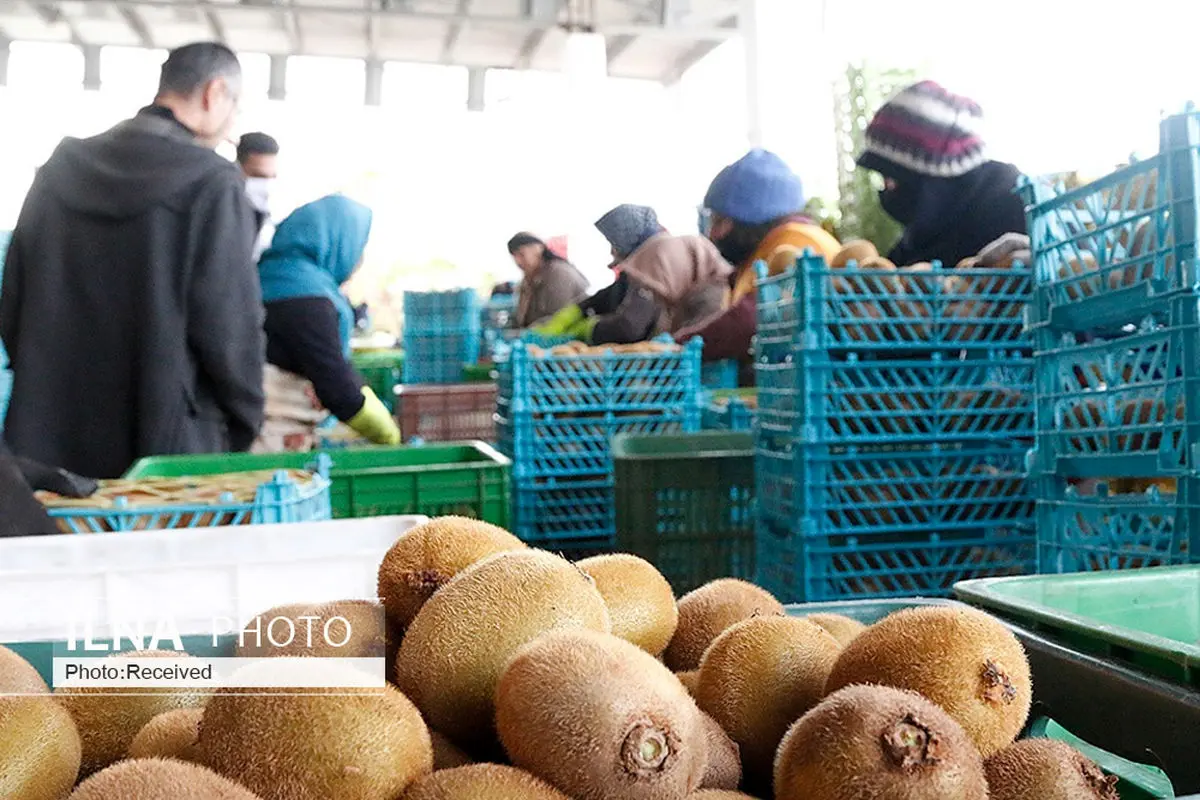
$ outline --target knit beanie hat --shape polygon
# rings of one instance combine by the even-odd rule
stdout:
[[[949,92],[933,81],[922,81],[903,90],[880,108],[868,126],[865,135],[866,145],[857,162],[860,167],[889,175],[896,166],[921,175],[946,178],[958,177],[971,171],[985,162],[984,144],[980,134],[982,110],[973,100]]]
[[[627,204],[623,204],[609,211],[596,222],[595,226],[622,258],[627,257],[635,251],[646,241],[662,231],[655,211],[650,207]]]
[[[753,149],[738,161],[724,168],[714,179],[705,196],[704,206],[712,212],[747,225],[758,225],[801,212],[805,205],[802,181],[778,155],[763,149]]]

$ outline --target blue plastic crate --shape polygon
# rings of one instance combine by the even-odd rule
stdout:
[[[723,360],[704,362],[701,368],[701,384],[707,389],[736,389],[739,385],[739,372],[740,366],[737,360]]]
[[[271,480],[259,486],[253,501],[240,503],[228,497],[212,503],[160,506],[130,505],[121,497],[109,508],[68,507],[48,509],[48,514],[69,532],[84,534],[89,533],[211,527],[233,525],[309,522],[332,519],[330,481],[324,474],[314,474],[309,484],[300,485],[289,477],[286,471],[278,471]]]
[[[750,396],[745,397],[734,394],[709,396],[703,409],[701,426],[702,430],[749,431],[753,429],[757,411],[757,405],[751,401]]]
[[[1188,296],[1175,299],[1165,325],[1148,317],[1139,328],[1114,338],[1090,340],[1068,332],[1056,338],[1047,328],[1037,334],[1047,345],[1037,353],[1037,451],[1031,467],[1037,474],[1084,478],[1173,476],[1192,474],[1197,467],[1195,450],[1200,440],[1200,327],[1196,323],[1199,301]]]
[[[796,348],[818,350],[847,349],[870,352],[952,349],[1012,349],[1024,345],[1024,308],[1032,290],[1031,270],[1021,267],[1007,269],[943,268],[938,262],[924,267],[887,270],[827,267],[823,258],[807,253],[799,258],[795,267],[775,276],[768,276],[765,264],[759,264],[757,353],[760,361],[777,361]]]
[[[552,415],[518,415],[512,418],[501,414],[497,419],[498,450],[513,460],[513,476],[612,476],[611,441],[619,434],[668,434],[686,431],[683,413],[675,409],[641,414],[627,414],[599,413],[589,416],[576,415],[559,418]]]
[[[460,382],[464,366],[475,363],[479,349],[480,335],[477,327],[450,332],[424,333],[406,330],[404,339],[405,347],[405,357],[402,370],[404,383],[455,383]]]
[[[836,361],[823,352],[798,351],[782,362],[758,364],[759,422],[765,430],[781,433],[791,432],[808,444],[913,444],[972,440],[999,441],[1033,437],[1033,361],[1026,353],[990,350],[975,358],[961,358],[937,352],[900,359],[865,361],[852,354]]]
[[[672,408],[684,413],[686,430],[698,430],[701,403],[700,368],[701,341],[696,339],[679,348],[662,352],[622,352],[615,349],[556,355],[532,347],[523,341],[516,342],[508,354],[497,362],[499,396],[513,417],[527,413],[567,413],[644,412]]]
[[[1137,568],[1195,563],[1200,555],[1200,482],[1195,478],[1159,482],[1162,487],[1145,482],[1126,481],[1134,491],[1117,493],[1105,482],[1075,486],[1062,478],[1041,478],[1037,508],[1038,558],[1039,573],[1056,573]],[[1145,485],[1144,491],[1135,491]]]
[[[11,370],[3,369],[0,372],[0,432],[2,432],[4,422],[11,397],[13,382],[13,374]]]
[[[481,304],[477,294],[472,288],[439,292],[405,292],[403,297],[404,323],[405,333],[409,331],[431,333],[468,328],[479,329]]]
[[[613,478],[610,474],[592,479],[532,478],[515,479],[513,494],[513,532],[525,542],[552,549],[563,547],[590,547],[599,545],[611,550],[615,537],[616,525]]]

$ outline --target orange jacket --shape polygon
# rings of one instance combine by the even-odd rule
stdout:
[[[769,274],[776,275],[794,265],[796,258],[806,249],[811,249],[815,254],[823,256],[828,264],[842,247],[835,237],[817,225],[798,222],[787,222],[773,229],[763,240],[748,262],[739,266],[731,298],[731,305],[737,303],[744,295],[755,293],[756,271],[754,265],[759,261],[768,262]]]

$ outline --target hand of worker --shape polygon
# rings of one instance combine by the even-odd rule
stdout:
[[[542,325],[532,329],[534,333],[545,336],[559,336],[567,334],[572,327],[584,319],[584,313],[578,305],[569,305],[558,312]]]
[[[363,386],[362,393],[364,400],[363,408],[347,423],[353,430],[373,443],[383,445],[395,445],[400,443],[400,431],[388,410],[375,394],[371,388]]]
[[[1006,233],[981,249],[978,255],[978,266],[986,268],[1007,268],[1018,262],[1029,267],[1032,261],[1031,241],[1028,235],[1016,233]]]
[[[590,344],[592,343],[592,335],[600,317],[596,316],[589,316],[577,322],[564,333],[574,339]]]

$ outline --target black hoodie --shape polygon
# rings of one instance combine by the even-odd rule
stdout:
[[[12,362],[15,380],[4,432],[15,453],[92,477],[118,477],[139,457],[157,454],[215,452],[249,448],[262,421],[263,315],[256,269],[251,257],[256,225],[237,167],[196,141],[165,109],[152,107],[103,134],[86,140],[64,139],[34,179],[9,245],[0,298],[0,332]]]

